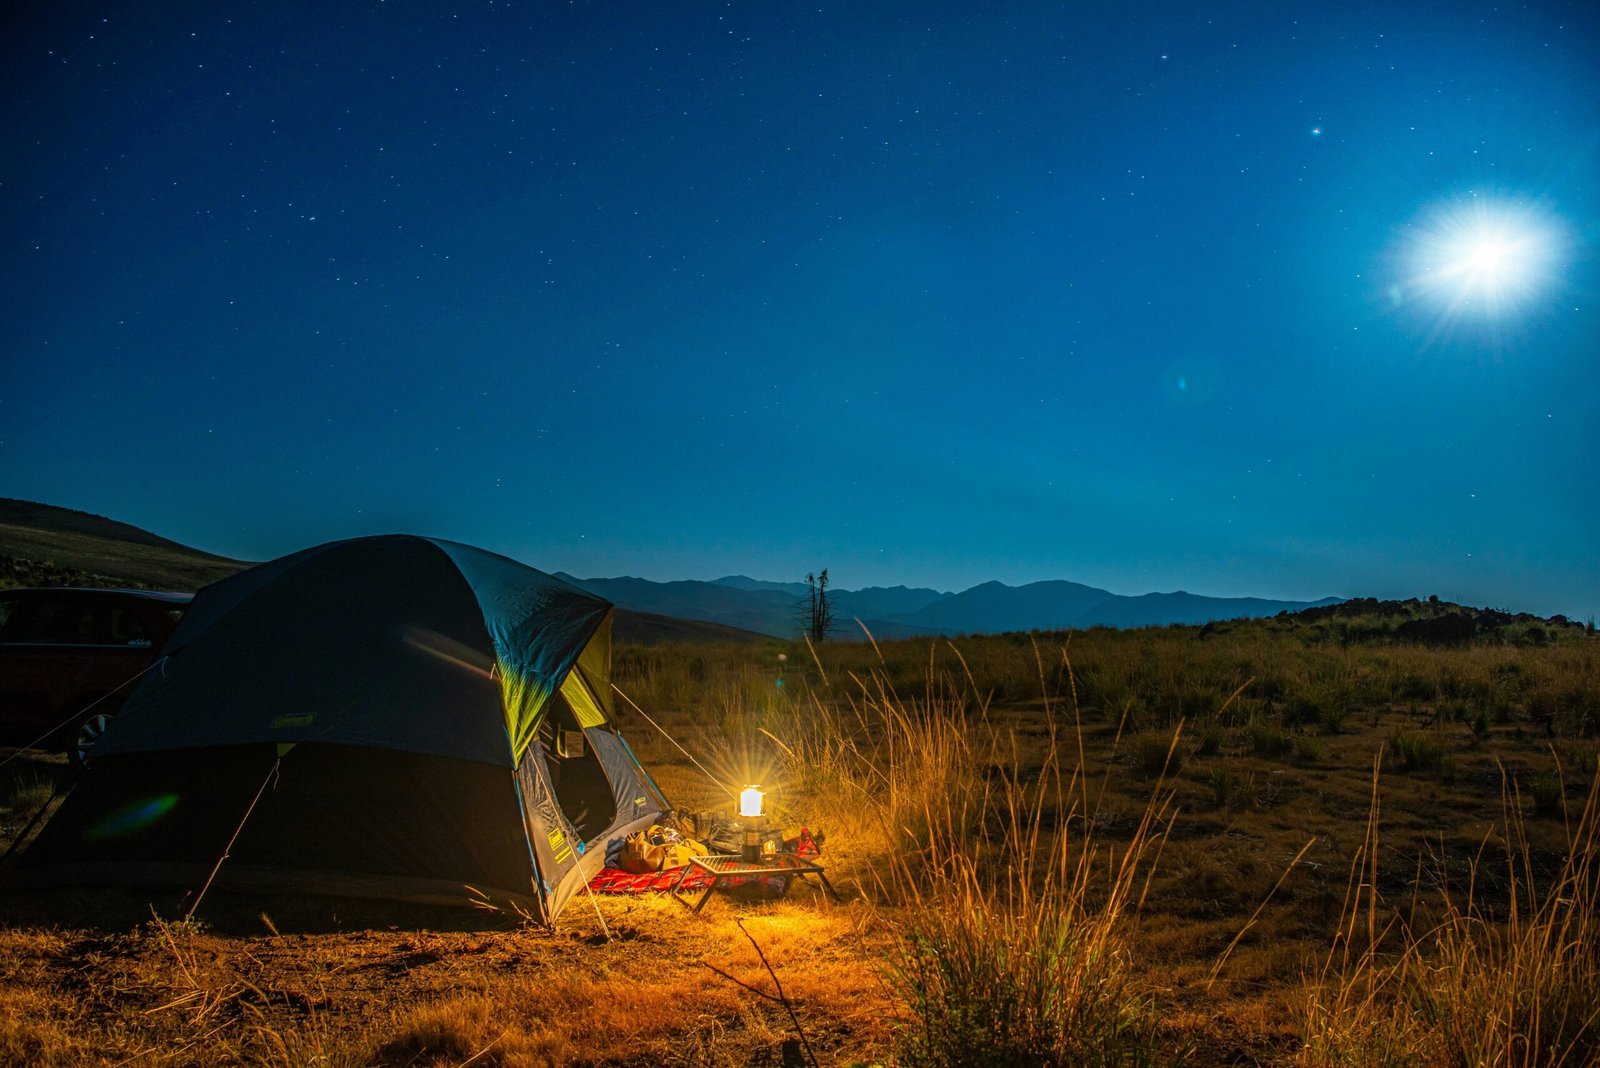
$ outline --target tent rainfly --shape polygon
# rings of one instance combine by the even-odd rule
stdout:
[[[609,603],[508,558],[448,541],[393,534],[325,544],[255,567],[201,590],[168,644],[165,659],[142,680],[101,740],[75,789],[18,862],[20,886],[147,884],[200,888],[216,868],[216,887],[452,904],[510,904],[548,923],[602,866],[609,843],[656,820],[666,804],[611,723]]]

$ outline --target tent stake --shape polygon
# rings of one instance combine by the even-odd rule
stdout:
[[[228,859],[232,848],[269,784],[277,777],[282,759],[281,754],[275,761],[243,816],[194,901],[183,918],[186,923],[194,914],[224,862]]]

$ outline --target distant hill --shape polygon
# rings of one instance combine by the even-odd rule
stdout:
[[[1166,624],[1175,623],[1197,625],[1224,619],[1260,618],[1293,611],[1339,604],[1340,598],[1328,598],[1311,602],[1285,602],[1254,598],[1213,598],[1180,591],[1172,593],[1154,593],[1130,597],[1117,597],[1096,606],[1083,617],[1086,624],[1122,628],[1150,625],[1149,620],[1159,620]]]
[[[891,617],[893,622],[934,629],[944,633],[993,633],[1030,630],[1059,630],[1081,625],[1086,614],[1118,596],[1108,591],[1068,581],[1056,580],[1011,587],[995,581],[987,582],[935,602],[913,613]]]
[[[191,592],[252,565],[185,546],[138,527],[93,514],[30,501],[0,498],[0,588],[23,586],[124,586]],[[766,635],[719,623],[630,610],[619,605],[613,624],[616,639],[641,645],[663,642],[748,643],[769,640]]]
[[[846,590],[830,591],[830,598],[840,617],[857,618],[867,620],[887,620],[915,614],[956,595],[927,588],[909,588],[902,585],[893,587],[873,587],[852,591]]]
[[[1215,598],[1181,592],[1125,596],[1075,582],[1054,579],[1013,588],[993,580],[957,594],[903,587],[831,591],[837,638],[863,640],[862,626],[877,639],[1108,626],[1122,628],[1257,618],[1339,603],[1339,597],[1308,602],[1244,598]],[[781,637],[793,637],[799,631],[806,585],[763,582],[738,575],[710,582],[689,580],[660,583],[636,577],[583,579],[561,573],[561,578],[621,605],[642,611],[722,623]]]
[[[771,636],[716,623],[682,619],[619,608],[615,612],[613,626],[614,641],[638,645],[651,645],[665,643],[723,644],[744,645],[774,641]]]
[[[796,597],[804,595],[808,592],[808,588],[804,582],[776,582],[754,579],[741,575],[712,579],[714,584],[750,591],[757,590],[770,590],[782,592]]]
[[[1109,626],[1123,628],[1255,618],[1339,604],[1339,597],[1307,602],[1208,597],[1180,591],[1127,596],[1071,581],[1051,580],[1014,587],[990,581],[958,593],[902,586],[856,590],[830,589],[839,638],[863,639],[862,626],[878,639]],[[143,529],[100,516],[41,503],[0,498],[0,585],[126,585],[192,591],[251,565],[185,546]],[[560,572],[556,575],[617,605],[616,634],[624,641],[754,642],[770,637],[794,638],[799,631],[805,583],[772,582],[736,575],[709,581],[658,582],[634,577],[580,579]]]
[[[94,514],[28,501],[0,497],[0,573],[6,576],[8,584],[104,585],[109,582],[138,587],[191,591],[248,567],[249,563],[199,551],[139,528]]]
[[[581,579],[559,571],[556,576],[623,607],[642,612],[712,622],[774,636],[793,637],[798,633],[797,596],[778,589],[743,589],[718,583],[694,580],[659,582],[633,577]]]
[[[888,639],[935,635],[942,632],[935,626],[903,622],[898,617],[915,613],[954,594],[925,588],[912,589],[902,585],[894,587],[873,587],[856,590],[829,589],[828,594],[840,624],[840,635],[854,639],[865,637],[856,621],[863,621],[874,638]],[[809,596],[809,587],[803,582],[787,583],[758,580],[740,575],[714,579],[711,584],[747,592],[778,593],[785,595],[783,602],[766,596],[759,604],[752,603],[747,610],[737,609],[748,621],[744,624],[759,629],[770,626],[768,633],[790,637],[798,630],[801,608]],[[701,593],[696,583],[690,583],[674,590],[678,610],[699,611],[698,606],[688,602]],[[640,588],[627,591],[613,589],[620,596],[641,596],[652,600],[656,595]],[[599,584],[615,580],[597,580],[583,580]]]
[[[1492,608],[1467,606],[1430,596],[1425,601],[1417,598],[1381,601],[1371,598],[1347,600],[1277,616],[1273,625],[1298,629],[1311,641],[1333,641],[1342,646],[1360,643],[1461,647],[1485,642],[1500,645],[1544,645],[1559,640],[1564,632],[1595,634],[1594,624],[1575,622],[1560,614],[1547,617]]]

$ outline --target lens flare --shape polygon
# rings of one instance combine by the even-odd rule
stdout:
[[[1527,203],[1477,196],[1427,209],[1407,232],[1406,279],[1390,291],[1396,304],[1412,298],[1429,300],[1447,318],[1503,319],[1531,310],[1555,288],[1563,247],[1560,228],[1552,214]]]
[[[412,626],[407,628],[402,636],[402,640],[411,647],[482,678],[491,679],[493,663],[485,654],[466,645],[433,631]]]
[[[118,808],[88,830],[85,836],[92,840],[98,840],[119,837],[157,822],[178,803],[178,796],[173,793],[138,800]]]

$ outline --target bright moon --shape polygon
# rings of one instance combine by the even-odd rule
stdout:
[[[1438,207],[1426,213],[1414,229],[1407,289],[1445,303],[1447,315],[1503,317],[1527,308],[1554,283],[1558,249],[1557,228],[1550,217],[1522,203],[1476,199]]]
[[[1453,254],[1454,262],[1447,264],[1442,272],[1444,276],[1454,278],[1464,287],[1489,298],[1494,298],[1523,284],[1538,267],[1540,239],[1531,232],[1507,234],[1486,226],[1479,232],[1466,234]]]
[[[1490,284],[1494,283],[1501,277],[1513,272],[1515,268],[1508,253],[1508,246],[1497,238],[1489,238],[1475,244],[1470,250],[1465,264],[1467,271],[1477,275]]]

